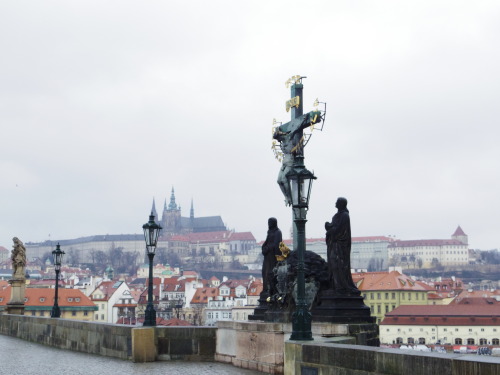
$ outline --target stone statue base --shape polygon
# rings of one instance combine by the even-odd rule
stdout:
[[[254,309],[254,313],[253,314],[248,316],[248,320],[255,321],[264,321],[265,319],[265,314],[268,309],[268,305],[267,301],[266,301],[269,296],[268,292],[262,291],[259,298],[259,306]]]
[[[11,297],[10,302],[8,302],[6,306],[6,310],[8,314],[15,314],[24,315],[24,310],[25,290],[26,284],[24,279],[13,279],[8,281],[11,286]]]
[[[364,304],[364,298],[359,295],[349,296],[351,295],[341,296],[337,295],[331,290],[327,290],[320,293],[315,304],[311,310],[313,321],[318,322],[345,323],[375,323],[375,317],[371,316],[370,308]]]

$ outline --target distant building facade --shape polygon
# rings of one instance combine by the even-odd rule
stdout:
[[[376,271],[388,270],[388,245],[394,241],[394,238],[383,236],[367,236],[365,237],[352,237],[351,254],[351,268],[355,270]],[[327,247],[325,238],[310,238],[306,240],[306,250],[315,252],[324,259],[327,260]],[[293,242],[290,238],[283,242],[293,251]]]
[[[409,240],[404,241],[400,240],[392,241],[388,247],[389,262],[394,266],[400,266],[404,268],[431,268],[439,266],[461,266],[469,264],[468,236],[463,231],[459,225],[451,237],[451,239]]]
[[[500,345],[500,310],[498,305],[492,304],[476,305],[456,304],[448,305],[414,306],[401,306],[388,313],[380,325],[380,342],[386,344],[440,344],[463,345]]]

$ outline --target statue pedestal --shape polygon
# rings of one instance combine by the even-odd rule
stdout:
[[[6,310],[8,314],[15,314],[24,315],[25,286],[26,284],[25,279],[13,279],[8,281],[11,286],[11,297],[10,301],[6,305]]]
[[[321,295],[317,297],[317,302],[311,310],[313,321],[318,322],[345,323],[375,323],[375,317],[371,316],[370,308],[364,304],[364,299],[362,296],[350,295],[343,296],[335,295],[332,291],[328,290],[321,293]]]
[[[248,320],[255,321],[264,321],[265,319],[265,314],[268,309],[268,304],[266,300],[269,296],[268,292],[262,291],[259,298],[259,306],[254,309],[254,313],[253,314],[248,316]]]

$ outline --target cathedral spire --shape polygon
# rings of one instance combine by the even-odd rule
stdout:
[[[155,222],[159,221],[158,220],[158,217],[155,205],[155,199],[153,198],[152,206],[151,211],[151,212],[154,216]]]
[[[177,205],[175,201],[175,194],[174,189],[172,186],[170,201],[168,208],[170,210],[175,210],[177,209]]]

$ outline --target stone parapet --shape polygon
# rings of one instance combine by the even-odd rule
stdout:
[[[246,322],[219,321],[217,325],[217,347],[215,357],[216,361],[230,363],[236,366],[273,374],[282,374],[284,370],[284,342],[289,339],[292,332],[292,323]],[[349,344],[368,344],[367,340],[371,338],[378,338],[378,326],[370,324],[347,324],[313,323],[311,328],[314,340],[325,341]]]
[[[430,374],[451,375],[479,374],[500,375],[500,362],[498,358],[473,355],[445,354],[425,352],[405,351],[397,349],[386,349],[366,346],[337,344],[326,338],[312,342],[286,341],[285,346],[285,353],[284,374],[305,374],[332,375],[336,374],[349,375],[394,375],[401,374],[426,375]]]
[[[214,361],[216,343],[216,328],[210,327],[145,327],[70,320],[7,314],[1,314],[0,319],[0,334],[11,336],[38,343],[63,349],[130,360],[137,362],[149,362],[161,360]]]
[[[16,315],[4,314],[0,316],[0,334],[11,336],[46,345],[76,351],[124,359],[131,359],[132,350],[131,339],[132,326],[111,325],[103,323],[99,323],[51,318]]]

